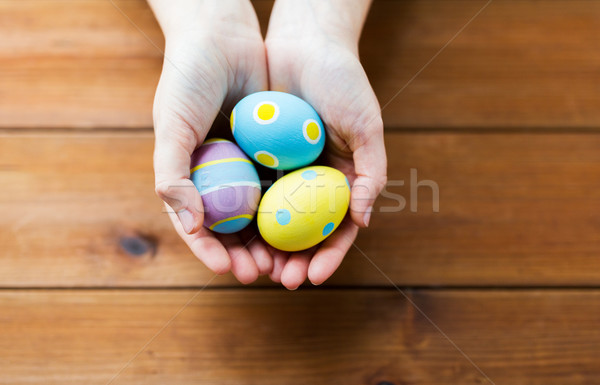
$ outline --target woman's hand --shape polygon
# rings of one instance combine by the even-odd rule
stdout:
[[[308,102],[316,109],[326,126],[327,140],[325,159],[327,163],[345,173],[352,184],[350,214],[333,234],[317,248],[295,253],[274,252],[274,267],[270,277],[275,281],[281,281],[288,289],[295,289],[308,277],[313,284],[321,284],[335,272],[356,237],[359,227],[368,227],[373,203],[386,182],[386,158],[383,135],[383,126],[379,104],[358,58],[358,40],[370,1],[358,0],[349,5],[347,0],[278,0],[273,9],[266,42],[270,85],[271,90],[289,92],[299,96]]]
[[[248,0],[222,0],[218,1],[181,0],[174,4],[168,0],[149,0],[151,5],[165,35],[166,43],[164,64],[154,103],[155,148],[154,157],[156,192],[165,202],[176,230],[197,257],[216,273],[221,274],[231,271],[243,283],[253,282],[260,274],[269,274],[273,266],[273,260],[264,242],[254,230],[247,229],[240,234],[216,235],[203,227],[203,210],[201,197],[190,179],[190,155],[204,140],[215,119],[228,122],[221,110],[222,106],[230,106],[249,93],[264,90],[268,87],[264,44],[253,7]]]

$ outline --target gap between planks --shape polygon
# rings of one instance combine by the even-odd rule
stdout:
[[[385,133],[410,134],[470,134],[491,135],[497,134],[532,135],[559,134],[563,135],[582,134],[600,134],[600,126],[594,127],[538,127],[526,126],[518,128],[516,127],[492,127],[449,127],[445,128],[437,127],[385,127]],[[97,127],[48,129],[31,127],[25,128],[4,128],[0,127],[0,138],[9,137],[19,138],[24,137],[38,137],[42,138],[66,136],[71,137],[87,137],[91,136],[106,137],[114,136],[131,137],[154,137],[153,127],[145,127],[133,128],[129,127],[118,129],[111,127]]]

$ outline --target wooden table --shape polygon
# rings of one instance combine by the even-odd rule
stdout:
[[[163,38],[146,3],[136,0],[1,0],[0,11],[0,384],[531,384],[598,384],[600,373],[600,97],[600,1],[494,0],[484,10],[485,0],[375,0],[361,43],[362,60],[384,109],[391,184],[379,202],[369,229],[362,232],[338,272],[322,287],[288,292],[263,280],[244,288],[229,275],[214,278],[178,239],[153,192],[151,104],[162,61]],[[432,189],[414,184],[427,179],[438,183],[440,194],[439,213],[432,208]],[[416,209],[393,210],[399,194],[409,200],[416,190]],[[254,1],[264,26],[272,1]],[[411,183],[411,169],[418,175]]]

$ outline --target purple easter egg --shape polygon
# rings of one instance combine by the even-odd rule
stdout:
[[[256,212],[261,195],[260,181],[254,165],[237,145],[225,139],[216,138],[205,141],[203,145],[194,151],[191,158],[191,179],[201,195],[204,207],[204,226],[215,232],[224,233],[233,233],[241,230],[251,222]]]

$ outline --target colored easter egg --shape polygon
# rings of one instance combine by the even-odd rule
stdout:
[[[324,166],[310,166],[290,173],[277,180],[264,195],[259,206],[257,217],[258,228],[264,240],[275,248],[286,251],[296,251],[310,248],[327,238],[340,224],[348,209],[350,197],[350,187],[347,179],[343,173],[333,168]]]
[[[204,226],[216,232],[223,233],[232,233],[241,230],[251,222],[256,212],[261,193],[260,180],[253,164],[238,146],[228,140],[216,138],[205,141],[203,145],[194,151],[191,158],[190,178],[200,193],[204,208]]]
[[[308,103],[296,96],[287,93],[272,91],[264,91],[251,94],[240,100],[231,113],[230,124],[235,140],[248,156],[260,164],[273,169],[289,170],[306,166],[316,160],[323,150],[325,141],[325,132],[323,124],[316,111]]]

